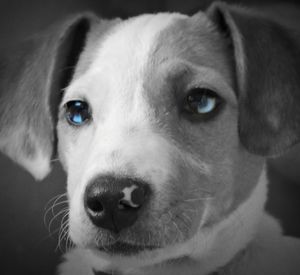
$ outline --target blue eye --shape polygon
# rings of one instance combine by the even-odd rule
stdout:
[[[193,88],[189,93],[186,99],[186,108],[188,112],[199,115],[203,115],[208,114],[214,111],[217,107],[219,103],[220,99],[218,95],[214,92],[208,89],[204,88]]]
[[[66,112],[66,118],[70,125],[80,126],[86,123],[91,117],[91,116],[88,104],[86,102],[78,100],[72,100],[74,101],[70,101],[65,104]]]

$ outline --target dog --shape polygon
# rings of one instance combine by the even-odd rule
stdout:
[[[57,153],[67,174],[67,189],[69,201],[69,234],[76,247],[66,254],[58,269],[60,275],[79,275],[110,274],[139,275],[178,274],[201,275],[213,274],[226,275],[294,275],[300,272],[300,241],[283,235],[279,222],[264,211],[267,196],[266,158],[282,155],[300,140],[300,31],[255,10],[216,2],[207,9],[192,16],[175,13],[163,13],[143,15],[124,20],[103,20],[88,12],[73,16],[44,33],[30,38],[14,49],[2,54],[0,61],[1,112],[0,145],[1,151],[25,168],[37,179],[43,179],[50,171],[50,160]]]

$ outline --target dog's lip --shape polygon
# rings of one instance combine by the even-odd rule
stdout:
[[[97,249],[103,252],[110,254],[130,255],[137,254],[144,251],[158,249],[159,247],[150,245],[132,244],[127,243],[119,241],[112,244],[103,246],[98,246]]]

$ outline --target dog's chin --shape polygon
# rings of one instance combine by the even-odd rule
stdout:
[[[92,260],[95,264],[95,270],[99,270],[103,269],[103,266],[107,267],[107,270],[124,270],[129,269],[131,270],[143,268],[151,266],[154,268],[159,267],[161,264],[166,265],[177,263],[183,263],[185,259],[189,259],[189,253],[186,253],[185,248],[184,250],[180,249],[180,244],[170,247],[169,246],[165,247],[148,246],[128,244],[128,243],[117,242],[112,245],[107,246],[103,247],[102,246],[86,247],[91,253]]]
[[[110,267],[115,268],[142,267],[147,265],[155,263],[160,262],[159,256],[161,252],[159,252],[161,248],[154,246],[147,245],[131,244],[119,241],[113,244],[102,246],[89,246],[84,249],[88,249],[96,258],[104,260]]]
[[[159,248],[153,245],[147,245],[131,244],[119,241],[118,241],[113,244],[102,246],[97,246],[97,250],[104,253],[108,254],[112,256],[124,256],[124,257],[128,256],[132,256],[143,253],[152,251]]]

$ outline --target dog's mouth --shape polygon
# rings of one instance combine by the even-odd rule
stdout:
[[[131,244],[123,242],[118,241],[113,244],[102,246],[98,246],[97,249],[103,252],[110,254],[121,255],[125,255],[127,256],[137,254],[141,252],[157,249],[160,247],[158,247],[149,245]]]

